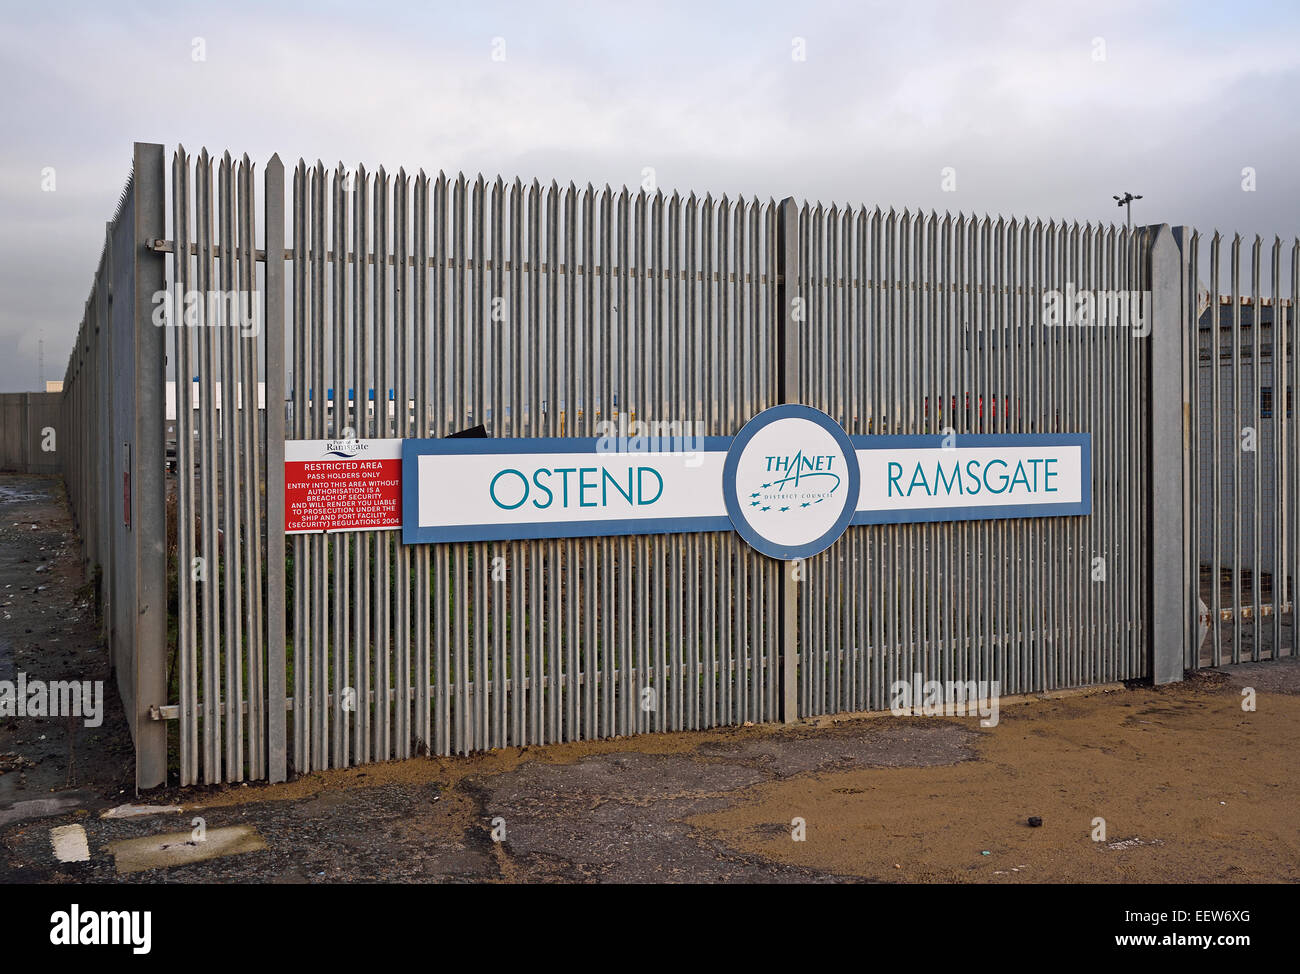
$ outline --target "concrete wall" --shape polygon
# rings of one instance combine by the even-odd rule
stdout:
[[[0,471],[9,472],[57,474],[62,470],[58,449],[63,431],[59,429],[62,397],[60,393],[0,393]]]

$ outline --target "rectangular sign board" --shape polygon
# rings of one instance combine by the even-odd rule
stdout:
[[[1091,471],[1090,438],[1087,434],[998,434],[953,436],[881,435],[852,437],[861,473],[861,486],[852,524],[873,524],[1075,515],[1091,512]]]
[[[581,438],[493,439],[407,439],[402,445],[403,511],[401,521],[404,543],[582,537],[733,530],[726,491],[741,491],[727,465],[734,437],[701,437],[658,441]],[[849,525],[1079,515],[1091,512],[1091,459],[1089,434],[1003,434],[954,436],[852,436],[849,455],[856,464],[858,494]],[[743,488],[744,502],[757,508],[774,474]],[[805,509],[817,501],[791,504]]]
[[[402,527],[402,439],[290,440],[285,442],[285,512],[286,534],[368,530],[394,530]]]
[[[649,438],[636,442],[637,449],[609,449],[609,440],[594,438],[478,439],[408,439],[403,450],[404,503],[403,542],[412,543],[720,531],[732,528],[722,497],[722,468],[730,438],[702,437],[660,441]]]

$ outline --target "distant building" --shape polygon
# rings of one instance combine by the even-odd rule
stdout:
[[[1254,495],[1258,475],[1261,515],[1259,522],[1261,571],[1272,570],[1276,527],[1274,521],[1277,450],[1273,439],[1282,432],[1276,423],[1280,415],[1293,422],[1293,390],[1289,381],[1290,348],[1285,339],[1294,323],[1294,308],[1286,301],[1281,304],[1285,326],[1279,348],[1273,333],[1278,309],[1269,300],[1256,305],[1247,297],[1236,306],[1225,296],[1216,309],[1206,301],[1199,319],[1197,377],[1200,408],[1197,476],[1200,501],[1199,556],[1202,566],[1211,565],[1214,542],[1214,457],[1218,457],[1220,567],[1230,569],[1234,563],[1234,537],[1233,482],[1239,459],[1241,480],[1240,523],[1248,528],[1241,533],[1239,565],[1248,569],[1254,567]],[[1220,395],[1216,428],[1212,395],[1216,357]],[[1235,314],[1241,324],[1235,369],[1232,337]],[[1242,448],[1249,435],[1247,428],[1254,430],[1254,453]],[[1283,359],[1283,375],[1275,375],[1275,359]],[[1255,360],[1256,338],[1260,353]]]
[[[177,432],[177,394],[175,381],[167,381],[165,395],[165,450],[168,468],[173,469],[176,454]],[[191,428],[196,441],[200,433],[200,394],[197,376],[191,384]],[[257,382],[257,398],[260,429],[264,430],[266,401],[265,382]],[[221,381],[213,382],[215,407],[214,418],[219,418],[222,407]],[[242,387],[236,389],[236,408],[242,411],[242,398],[243,392]]]

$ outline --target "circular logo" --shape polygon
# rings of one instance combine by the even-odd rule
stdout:
[[[806,405],[788,404],[769,408],[751,419],[734,439],[726,457],[723,475],[724,500],[735,530],[755,549],[773,558],[788,560],[810,557],[828,548],[846,529],[856,509],[861,474],[849,435],[827,414]]]

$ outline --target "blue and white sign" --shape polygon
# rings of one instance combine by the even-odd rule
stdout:
[[[871,524],[1051,516],[1090,514],[1091,508],[1091,465],[1089,434],[1001,434],[997,435],[929,436],[885,435],[852,437],[863,482],[852,524]]]
[[[1073,515],[1091,513],[1091,456],[1089,434],[918,436],[849,436],[832,417],[812,407],[791,404],[773,407],[752,418],[735,437],[648,438],[408,439],[402,442],[402,530],[405,543],[581,537],[736,530],[754,549],[781,561],[806,558],[824,551],[851,525]]]
[[[731,524],[722,499],[722,471],[730,438],[702,438],[625,440],[593,438],[482,439],[407,439],[403,447],[403,539],[404,543],[603,536],[730,530]]]
[[[809,557],[827,548],[845,531],[857,507],[860,475],[852,440],[829,415],[807,406],[790,404],[767,409],[746,424],[732,442],[723,472],[723,489],[727,511],[737,532],[755,549],[781,561]]]

